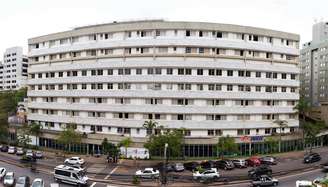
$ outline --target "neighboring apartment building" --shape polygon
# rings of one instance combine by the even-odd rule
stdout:
[[[191,22],[172,22],[160,20],[151,20],[147,21],[123,22],[81,27],[68,31],[46,35],[29,39],[29,43],[28,121],[42,124],[45,130],[40,141],[40,145],[55,148],[61,147],[55,140],[56,134],[69,124],[73,124],[77,131],[84,133],[83,145],[76,146],[78,150],[95,149],[106,138],[115,143],[126,137],[131,137],[135,146],[142,146],[150,132],[143,128],[144,121],[153,119],[166,129],[184,128],[185,140],[185,154],[189,156],[211,156],[215,152],[213,147],[219,137],[228,135],[236,138],[237,142],[241,143],[245,137],[256,137],[253,141],[263,141],[265,137],[279,132],[278,126],[272,122],[277,119],[287,120],[289,126],[280,133],[295,132],[299,126],[298,117],[293,109],[299,98],[299,76],[298,59],[299,35],[266,29],[226,24]],[[162,133],[157,128],[154,133]]]
[[[0,63],[0,91],[3,90],[3,65],[1,60]]]
[[[303,44],[303,48],[301,51],[300,59],[301,63],[301,77],[300,75],[301,87],[300,94],[306,99],[312,103],[310,104],[314,107],[311,116],[328,122],[328,58],[328,22],[320,22],[313,25],[312,30],[312,41]]]
[[[22,47],[13,47],[8,49],[7,48],[3,56],[3,62],[1,66],[0,64],[0,78],[3,77],[0,80],[0,84],[2,81],[2,85],[0,87],[0,91],[15,90],[22,88],[27,86],[27,78],[28,60],[27,56],[23,55],[23,51]],[[2,75],[1,73],[2,70]]]

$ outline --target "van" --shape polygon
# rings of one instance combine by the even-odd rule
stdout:
[[[54,168],[54,177],[56,181],[66,183],[75,185],[80,186],[87,186],[88,180],[88,178],[83,171],[80,170],[69,166],[64,165],[60,165]]]

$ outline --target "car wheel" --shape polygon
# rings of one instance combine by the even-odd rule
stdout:
[[[225,165],[224,170],[227,170],[227,167]]]
[[[269,171],[266,173],[270,176],[272,173],[273,172]]]
[[[215,175],[213,178],[214,181],[217,181],[218,179],[217,175],[216,177]]]
[[[272,186],[277,186],[279,184],[276,182],[272,184],[274,185]]]
[[[201,177],[200,177],[195,178],[199,181],[200,179],[201,181]]]

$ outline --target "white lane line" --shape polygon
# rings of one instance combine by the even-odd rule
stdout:
[[[118,169],[119,165],[118,165],[108,174],[110,175],[108,175],[103,179],[108,180],[106,179],[110,178],[111,175]],[[121,164],[123,160],[121,160],[117,163],[120,164]]]
[[[94,182],[89,186],[91,187],[93,187],[98,183]]]
[[[109,175],[108,175],[103,179],[107,180],[110,176],[110,173]]]

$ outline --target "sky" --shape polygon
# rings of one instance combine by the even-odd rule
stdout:
[[[0,0],[0,55],[4,52],[6,48],[17,46],[22,46],[27,54],[27,39],[33,37],[73,29],[74,27],[118,21],[122,21],[146,19],[163,19],[171,21],[195,21],[225,23],[259,27],[295,33],[301,35],[301,43],[310,41],[312,36],[312,24],[321,20],[328,21],[328,0]]]

